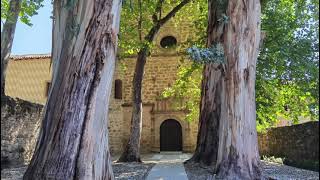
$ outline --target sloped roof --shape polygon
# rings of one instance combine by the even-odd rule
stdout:
[[[51,54],[29,54],[25,55],[12,55],[11,54],[10,59],[17,60],[25,60],[38,59],[42,59],[51,58]]]

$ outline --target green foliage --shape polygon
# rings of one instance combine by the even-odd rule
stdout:
[[[147,1],[139,4],[139,0],[127,0],[130,2],[124,1],[121,13],[121,19],[119,41],[119,49],[121,58],[137,54],[142,46],[147,46],[152,47],[152,44],[145,42],[142,36],[146,34],[153,24],[151,18],[151,17],[155,10],[156,2],[154,1]],[[140,21],[140,27],[138,26]]]
[[[272,156],[267,156],[263,155],[262,158],[264,161],[269,162],[280,164],[284,164],[284,162],[285,158],[276,157]]]
[[[160,10],[157,9],[158,1],[140,1],[143,3],[139,3],[139,0],[126,0],[123,4],[121,15],[121,19],[119,41],[119,50],[120,58],[122,59],[129,56],[136,55],[142,47],[146,46],[150,49],[152,55],[152,50],[155,45],[154,42],[152,43],[145,41],[144,37],[150,30],[153,27],[155,18],[158,20],[166,16],[169,11],[170,11],[182,1],[180,0],[179,1],[173,0],[167,0],[163,1],[162,5]],[[182,23],[187,21],[191,21],[203,18],[203,5],[206,0],[202,0],[198,1],[192,1],[183,7],[174,17],[174,22],[177,27]],[[184,42],[175,47],[177,51],[185,51],[185,48],[190,47],[190,41],[187,46],[186,44],[188,42]],[[194,24],[194,26],[199,26],[199,23],[203,23],[202,21],[197,24]]]
[[[161,95],[164,98],[169,98],[169,97],[177,99],[177,101],[183,99],[185,103],[180,106],[175,107],[178,109],[187,110],[186,121],[192,121],[198,119],[199,113],[199,105],[201,93],[200,85],[201,85],[203,65],[195,62],[190,62],[188,57],[182,55],[181,60],[179,66],[179,70],[177,74],[177,79],[173,86],[166,88]],[[194,26],[189,28],[194,28],[196,36],[191,39],[191,38],[181,44],[179,50],[185,52],[189,47],[194,46],[200,48],[205,49],[207,39],[207,35],[205,34],[208,22],[207,18],[208,12],[207,5],[207,1],[201,0],[196,4],[192,4],[194,12],[187,12],[189,14],[193,14],[193,16],[187,16],[188,20],[193,23]],[[187,17],[183,16],[186,12],[184,12],[179,14],[183,15],[178,18],[178,22]]]
[[[203,64],[214,63],[225,63],[224,50],[223,45],[220,43],[216,43],[218,44],[213,44],[211,47],[207,48],[199,48],[195,46],[192,47],[187,49],[187,53],[189,54],[191,60],[192,60],[197,63]]]
[[[276,79],[272,80],[262,80],[257,78],[256,87],[257,125],[257,130],[261,131],[266,128],[271,127],[277,123],[279,118],[290,119],[294,123],[299,123],[299,118],[308,118],[315,119],[318,115],[314,108],[318,108],[318,106],[313,106],[317,101],[315,97],[309,92],[304,91],[305,87],[298,86],[298,83],[291,83],[283,84],[280,80]]]
[[[266,37],[258,58],[256,80],[257,127],[257,131],[262,131],[277,124],[279,118],[283,118],[291,120],[295,123],[299,123],[299,118],[307,117],[316,120],[319,116],[319,81],[318,77],[319,71],[319,51],[318,47],[319,43],[318,24],[319,14],[319,2],[315,0],[311,1],[306,1],[300,0],[296,1],[290,0],[272,0],[263,2],[262,17],[262,30],[266,32]],[[192,115],[193,120],[198,119],[200,97],[201,65],[195,66],[193,64],[179,67],[178,79],[173,86],[165,90],[164,96],[174,96],[182,98],[186,98],[193,107],[185,105]],[[206,17],[202,16],[204,18],[199,22],[197,27],[201,33],[198,33],[198,40],[204,37],[206,25],[203,21],[207,21]],[[196,41],[195,44],[205,46],[204,41]],[[188,91],[197,93],[188,93]],[[206,14],[206,11],[201,12]]]
[[[202,76],[201,74],[203,66],[201,64],[197,63],[188,64],[184,63],[185,60],[182,56],[181,63],[177,76],[177,80],[174,85],[174,86],[164,89],[166,90],[162,93],[162,97],[165,98],[171,97],[177,99],[175,100],[184,99],[185,103],[180,106],[176,108],[179,109],[188,110],[189,113],[187,114],[186,119],[187,121],[191,121],[198,118],[199,112],[199,99],[201,94],[201,90],[199,87],[201,82]]]
[[[9,9],[9,4],[8,0],[1,0],[1,21],[5,19],[6,19],[7,15],[8,7]]]
[[[267,34],[263,47],[258,58],[257,67],[257,74],[256,93],[258,130],[275,125],[279,117],[292,120],[294,123],[298,123],[300,117],[309,117],[312,119],[318,119],[319,113],[319,95],[318,97],[319,85],[318,75],[319,73],[318,44],[319,44],[317,19],[318,9],[318,5],[305,1],[274,0],[266,2],[262,12],[262,28]]]
[[[43,7],[43,0],[22,0],[21,5],[21,9],[19,14],[20,20],[23,23],[29,26],[32,26],[31,20],[30,18],[35,15],[37,15],[37,10],[38,12],[39,8]],[[10,19],[12,15],[11,14],[9,11],[9,5],[10,1],[8,0],[1,0],[1,21],[3,22]]]

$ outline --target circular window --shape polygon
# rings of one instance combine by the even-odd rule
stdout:
[[[167,37],[163,37],[160,42],[161,47],[164,48],[172,48],[176,46],[177,42],[176,38],[172,36],[165,36]]]

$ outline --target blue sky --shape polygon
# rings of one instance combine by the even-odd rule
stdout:
[[[31,22],[34,26],[28,26],[24,24],[19,21],[17,24],[13,45],[11,53],[12,55],[35,54],[42,54],[51,53],[51,49],[52,19],[50,18],[52,11],[52,5],[50,0],[44,0],[44,7],[40,8],[37,15],[31,17]]]

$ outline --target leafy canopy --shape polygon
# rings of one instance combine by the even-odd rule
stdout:
[[[146,0],[125,0],[124,3],[121,14],[120,34],[119,39],[119,44],[120,58],[136,55],[143,46],[147,45],[150,47],[151,53],[155,43],[150,43],[146,42],[144,38],[150,30],[154,25],[154,19],[160,19],[164,17],[175,7],[183,0],[158,0],[154,1]],[[170,21],[174,22],[175,26],[179,26],[183,23],[187,21],[195,20],[197,18],[202,18],[204,9],[202,9],[205,0],[198,0],[196,1],[192,1],[184,6]],[[187,47],[185,43],[181,43],[177,49],[184,49]],[[159,2],[162,2],[159,9]],[[199,12],[199,8],[202,8],[200,11]]]
[[[314,119],[318,119],[319,115],[319,82],[318,78],[319,70],[319,49],[318,20],[319,2],[315,0],[309,1],[297,0],[299,1],[287,0],[272,0],[263,2],[262,17],[262,30],[266,32],[266,37],[259,55],[257,64],[256,85],[257,123],[257,130],[261,131],[276,124],[279,118],[291,119],[294,123],[299,123],[299,118],[304,117]],[[162,96],[166,97],[185,98],[187,103],[182,106],[176,108],[186,109],[190,112],[187,116],[186,120],[193,120],[198,119],[199,113],[199,105],[201,93],[200,89],[202,65],[193,63],[192,65],[182,63],[179,69],[178,78],[174,85],[163,92]],[[207,18],[203,15],[201,21],[195,22],[198,23],[199,35],[193,43],[203,47],[205,44],[203,40]],[[203,14],[207,14],[205,9]]]
[[[38,12],[39,8],[43,7],[43,0],[22,0],[21,5],[21,9],[19,14],[19,18],[21,22],[29,26],[32,26],[31,19],[32,16],[37,15],[37,10]],[[7,20],[10,20],[12,12],[9,12],[9,8],[10,0],[1,0],[1,21],[2,23]]]

